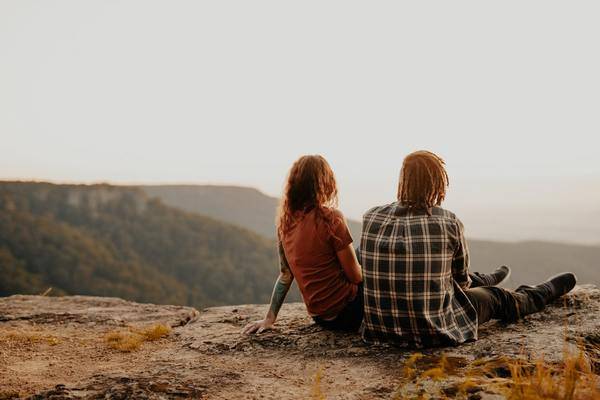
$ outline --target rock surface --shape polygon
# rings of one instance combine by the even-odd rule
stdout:
[[[501,399],[503,394],[488,388],[475,386],[462,394],[456,384],[476,360],[486,360],[488,366],[495,365],[494,376],[508,374],[504,359],[543,359],[548,362],[560,362],[566,347],[578,345],[584,348],[587,361],[599,371],[600,367],[600,289],[583,285],[542,313],[529,317],[519,324],[507,325],[492,322],[481,328],[479,340],[459,347],[426,350],[412,373],[406,367],[414,352],[385,346],[365,346],[357,335],[330,333],[314,325],[301,304],[286,304],[283,308],[276,329],[256,336],[242,336],[239,331],[248,322],[263,317],[266,305],[209,308],[201,312],[189,307],[140,304],[113,298],[75,296],[65,297],[15,296],[0,299],[0,398],[103,398],[115,399],[134,398],[278,399],[326,398],[331,399],[373,399],[410,398],[425,393],[443,393],[449,397]],[[138,351],[123,352],[110,348],[104,337],[110,332],[145,327],[160,323],[174,328],[168,337],[143,344]],[[442,361],[447,365],[444,379],[411,379],[409,375],[435,369]]]

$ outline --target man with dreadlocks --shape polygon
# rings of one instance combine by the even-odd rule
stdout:
[[[366,342],[377,343],[388,342],[417,348],[458,344],[477,339],[478,325],[495,318],[513,323],[529,314],[541,311],[548,303],[567,293],[575,286],[576,278],[572,273],[564,273],[536,286],[521,286],[515,292],[496,287],[510,272],[507,267],[501,267],[491,275],[469,274],[469,256],[461,222],[454,214],[440,207],[449,182],[443,159],[428,151],[418,151],[406,156],[401,171],[396,202],[373,208],[364,215],[360,252],[364,283],[364,321],[361,334]]]

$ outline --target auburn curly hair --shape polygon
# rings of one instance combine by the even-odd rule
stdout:
[[[277,232],[280,238],[289,230],[295,219],[314,208],[318,216],[323,218],[323,208],[328,207],[337,207],[338,201],[338,191],[335,176],[328,162],[320,155],[304,155],[294,162],[289,172],[280,204],[277,219]]]
[[[431,214],[431,208],[435,206],[439,206],[445,198],[446,194],[446,189],[449,185],[449,179],[445,167],[444,160],[432,152],[422,150],[411,153],[404,160],[400,174],[397,197],[399,202],[412,210],[421,210]]]

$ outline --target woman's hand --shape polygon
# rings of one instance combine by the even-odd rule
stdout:
[[[255,333],[259,334],[266,330],[267,330],[271,329],[274,323],[274,322],[269,319],[265,318],[265,319],[257,321],[252,322],[246,325],[242,331],[243,334],[250,334]]]

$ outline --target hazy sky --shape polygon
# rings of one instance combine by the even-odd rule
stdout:
[[[329,159],[340,181],[343,208],[355,218],[367,207],[393,199],[401,159],[410,151],[427,148],[445,157],[455,187],[449,200],[458,206],[491,198],[511,202],[515,196],[539,204],[551,198],[556,178],[580,191],[563,190],[561,200],[571,196],[593,203],[600,198],[600,160],[598,156],[600,125],[600,4],[596,1],[411,2],[339,1],[51,1],[0,0],[0,178],[71,181],[228,183],[252,186],[277,196],[291,162],[303,153],[321,153]],[[506,192],[497,185],[478,186],[483,181],[517,184]],[[550,196],[539,199],[538,180]]]

